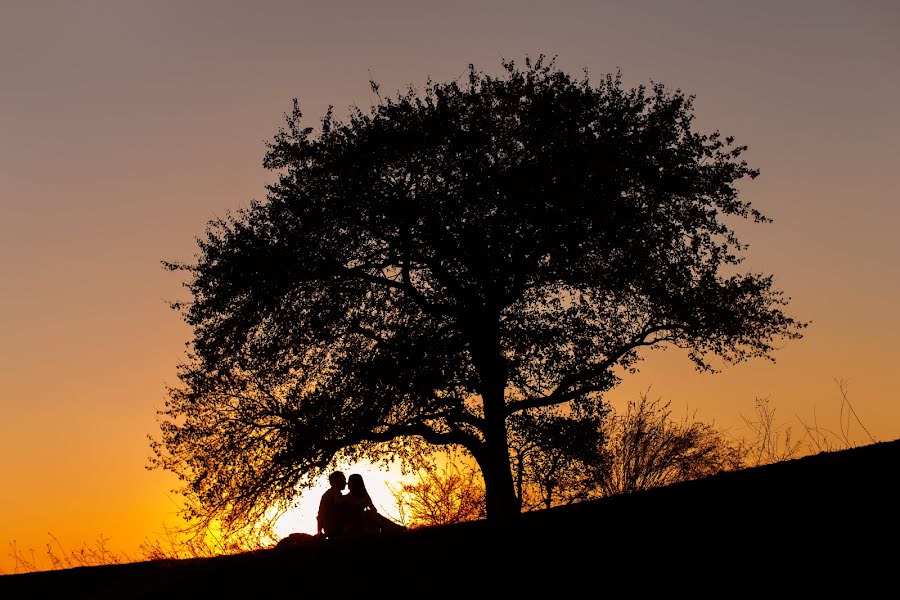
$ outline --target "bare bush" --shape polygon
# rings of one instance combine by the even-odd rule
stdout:
[[[26,552],[19,548],[16,539],[9,543],[10,550],[9,557],[13,559],[14,567],[14,573],[32,572],[37,570],[35,554],[33,548],[29,548]]]
[[[485,518],[485,493],[483,481],[477,469],[450,455],[440,468],[434,462],[425,464],[418,470],[416,482],[402,484],[396,489],[389,487],[396,501],[402,523],[412,528],[424,526],[443,525],[481,519]]]
[[[710,425],[695,420],[687,416],[681,421],[671,420],[670,402],[663,403],[661,399],[651,400],[645,391],[637,402],[629,402],[625,414],[613,414],[604,431],[606,462],[595,474],[595,481],[604,496],[646,489],[709,476],[719,472],[737,469],[744,465],[744,449],[739,445],[729,442],[722,433]]]
[[[146,560],[162,560],[192,558],[203,558],[248,552],[272,547],[277,539],[272,529],[273,518],[259,523],[248,525],[240,529],[215,527],[215,523],[209,524],[202,522],[189,523],[181,527],[166,525],[162,533],[155,538],[145,540],[139,547],[139,551]]]
[[[865,433],[865,443],[875,443],[876,440],[862,422],[849,399],[849,386],[846,379],[834,379],[841,398],[838,419],[838,431],[820,425],[814,409],[812,421],[808,422],[794,415],[803,430],[798,437],[794,435],[793,425],[789,423],[778,423],[775,415],[776,409],[772,406],[769,397],[755,398],[755,414],[751,417],[742,416],[745,426],[750,430],[750,435],[742,437],[739,443],[745,448],[747,466],[756,466],[775,463],[821,452],[852,448],[861,444],[854,439],[854,424]]]
[[[9,545],[11,551],[9,555],[13,560],[15,573],[22,573],[73,568],[127,563],[133,560],[127,553],[113,550],[108,545],[111,538],[100,534],[97,539],[91,544],[84,542],[78,547],[71,550],[66,550],[54,534],[48,533],[49,540],[45,545],[46,558],[50,566],[45,567],[33,548],[23,551],[14,539]]]

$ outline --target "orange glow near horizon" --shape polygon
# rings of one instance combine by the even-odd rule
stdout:
[[[366,462],[362,462],[352,465],[343,465],[338,469],[344,472],[346,476],[356,473],[361,475],[375,507],[383,515],[397,522],[401,521],[396,500],[390,490],[399,490],[402,483],[413,480],[410,476],[404,476],[396,466],[388,469]],[[274,527],[275,533],[281,538],[294,533],[302,533],[315,534],[317,524],[316,517],[321,496],[330,487],[326,478],[314,487],[303,492],[296,501],[294,507],[279,518]]]
[[[106,537],[110,550],[141,560],[140,543],[164,537],[167,525],[179,525],[173,475],[145,469],[151,453],[146,436],[158,437],[157,416],[192,333],[166,302],[187,297],[178,275],[161,269],[160,260],[191,261],[208,221],[265,196],[265,185],[275,177],[259,163],[296,96],[310,126],[316,127],[330,104],[341,118],[352,104],[366,110],[373,101],[369,78],[379,81],[382,94],[458,77],[470,63],[486,71],[499,69],[501,57],[522,61],[526,54],[558,55],[557,65],[578,77],[586,66],[593,81],[620,68],[627,86],[657,81],[695,95],[696,129],[721,132],[750,147],[745,157],[762,175],[742,184],[742,196],[774,222],[741,225],[750,270],[775,274],[775,285],[791,298],[789,314],[812,322],[802,338],[775,352],[776,363],[756,361],[731,367],[716,375],[696,374],[681,351],[656,352],[608,398],[618,408],[644,391],[672,402],[673,417],[688,412],[739,437],[758,397],[769,397],[778,421],[801,431],[800,421],[839,430],[841,399],[834,378],[847,380],[849,398],[865,427],[880,441],[900,438],[900,384],[894,374],[900,356],[900,297],[897,174],[900,153],[900,79],[894,76],[900,56],[900,3],[703,3],[482,3],[252,3],[248,2],[124,3],[102,0],[89,3],[8,3],[0,20],[0,471],[0,574],[15,571],[12,544],[41,569],[51,568],[45,547],[54,535],[68,552]],[[277,527],[283,533],[314,531],[317,487]],[[361,469],[376,505],[393,517],[388,485],[397,474]],[[866,435],[854,426],[850,437],[865,443]]]

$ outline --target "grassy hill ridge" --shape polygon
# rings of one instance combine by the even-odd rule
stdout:
[[[501,597],[590,592],[591,596],[640,598],[658,594],[688,593],[693,597],[780,597],[799,594],[823,597],[852,597],[896,588],[896,569],[900,562],[898,548],[900,439],[783,462],[647,491],[525,514],[512,526],[501,528],[479,522],[417,530],[389,536],[317,541],[301,546],[206,559],[157,561],[0,576],[0,597],[133,598],[258,598],[330,593],[404,597]]]

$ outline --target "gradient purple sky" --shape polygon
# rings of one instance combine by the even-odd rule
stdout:
[[[754,398],[769,397],[780,419],[837,428],[841,400],[833,378],[848,379],[849,397],[866,428],[880,441],[900,437],[900,385],[896,376],[900,330],[900,207],[900,4],[893,2],[760,2],[726,1],[635,2],[468,2],[84,1],[61,2],[0,0],[0,426],[0,572],[12,572],[8,542],[42,555],[50,531],[70,548],[108,535],[111,547],[129,552],[174,520],[170,476],[144,470],[167,383],[171,385],[191,332],[164,301],[184,297],[179,276],[162,270],[160,260],[189,260],[208,219],[261,198],[272,175],[260,167],[265,142],[275,133],[294,96],[314,126],[331,103],[342,116],[353,103],[365,108],[374,101],[367,80],[378,80],[383,93],[463,74],[468,63],[496,73],[501,59],[549,53],[567,70],[600,76],[620,68],[627,85],[658,81],[696,95],[697,126],[704,130],[718,129],[750,147],[747,158],[763,174],[743,187],[746,197],[775,223],[744,228],[750,268],[775,273],[777,285],[793,298],[792,314],[812,321],[805,338],[779,351],[776,364],[751,362],[715,375],[694,375],[685,357],[672,351],[654,358],[610,397],[619,406],[649,386],[681,415],[686,409],[739,435],[743,416],[753,414]]]

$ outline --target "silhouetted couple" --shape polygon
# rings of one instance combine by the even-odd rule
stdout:
[[[402,530],[406,528],[378,513],[367,491],[361,475],[352,473],[348,480],[342,472],[336,471],[329,476],[330,488],[322,496],[317,517],[317,534],[328,538]],[[344,487],[349,487],[347,494],[343,494]]]

